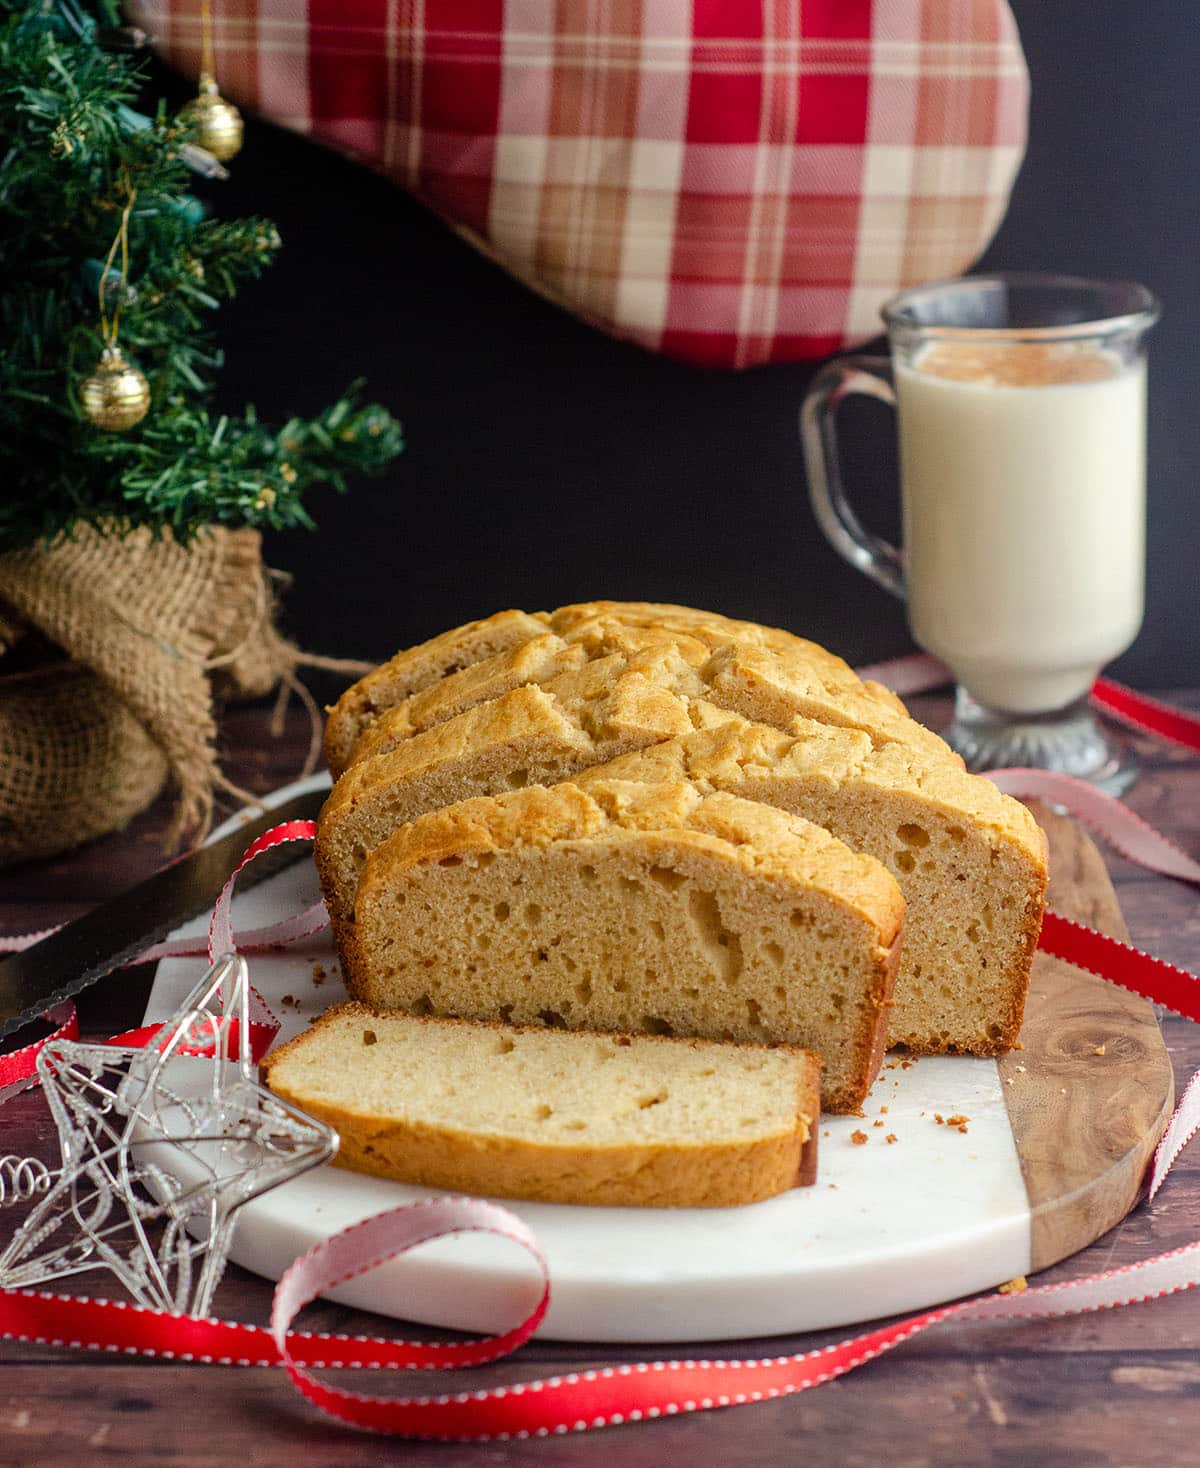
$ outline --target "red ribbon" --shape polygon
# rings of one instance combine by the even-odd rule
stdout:
[[[1112,680],[1103,677],[1095,679],[1089,699],[1095,708],[1141,731],[1194,752],[1200,752],[1200,716],[1173,707]],[[860,677],[882,683],[902,697],[931,690],[954,681],[951,670],[937,658],[923,653],[856,669]]]
[[[1109,679],[1099,678],[1092,687],[1091,701],[1098,709],[1140,730],[1194,752],[1200,752],[1200,717],[1172,707]]]
[[[666,1360],[603,1368],[471,1392],[382,1398],[332,1388],[310,1375],[319,1366],[436,1370],[494,1361],[528,1341],[545,1315],[550,1288],[544,1259],[529,1229],[509,1211],[477,1198],[436,1198],[381,1213],[318,1244],[294,1263],[277,1285],[270,1329],[165,1314],[139,1307],[30,1291],[0,1292],[0,1336],[80,1348],[240,1365],[281,1364],[299,1391],[323,1411],[361,1428],[411,1437],[480,1441],[560,1434],[791,1395],[843,1375],[927,1329],[948,1321],[1058,1316],[1132,1304],[1200,1284],[1200,1242],[1120,1269],[1010,1295],[995,1294],[921,1313],[817,1351],[757,1360]],[[542,1275],[539,1303],[519,1324],[499,1335],[467,1344],[420,1344],[376,1338],[316,1335],[290,1330],[295,1316],[310,1301],[344,1281],[429,1240],[464,1231],[485,1231],[512,1240],[528,1251]],[[1200,1022],[1200,978],[1054,913],[1046,913],[1041,949]],[[1200,751],[1200,720],[1101,680],[1093,697],[1108,711],[1175,742]],[[1150,1187],[1156,1193],[1183,1147],[1200,1128],[1200,1073],[1192,1079],[1155,1155]],[[1193,880],[1191,859],[1139,822],[1151,837],[1171,848],[1166,855],[1136,830],[1125,835],[1147,865]],[[293,822],[260,836],[239,866],[283,840],[311,839],[312,824]],[[228,919],[235,871],[218,903],[210,930],[210,946],[234,946]],[[1109,808],[1088,805],[1089,824],[1107,828]],[[127,1045],[160,1032],[156,1025],[118,1038]],[[15,1058],[0,1060],[0,1087]],[[1004,772],[1017,783],[1040,772]],[[899,679],[904,692],[922,686]],[[28,1065],[33,1045],[18,1053]]]

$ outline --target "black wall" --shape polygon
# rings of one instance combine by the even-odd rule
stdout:
[[[264,124],[257,124],[216,201],[221,213],[262,212],[278,220],[286,245],[279,264],[220,318],[228,359],[220,394],[229,406],[251,399],[267,418],[315,408],[357,374],[405,421],[410,446],[386,477],[313,502],[321,532],[270,537],[268,559],[296,575],[285,613],[288,630],[314,651],[375,658],[458,622],[511,604],[534,608],[599,596],[685,601],[792,627],[861,662],[909,649],[902,608],[839,560],[821,538],[806,503],[796,415],[814,366],[771,367],[738,374],[693,370],[608,339],[531,295],[401,193],[360,168]],[[1139,686],[1200,685],[1200,638],[1196,637],[1200,335],[1200,19],[1180,0],[1138,5],[1102,0],[1014,0],[1033,79],[1030,146],[1008,217],[982,265],[1142,279],[1164,299],[1165,316],[1152,337],[1148,609],[1143,634],[1114,671]],[[847,414],[848,471],[860,485],[864,517],[885,532],[896,528],[892,427],[885,411],[864,407]]]

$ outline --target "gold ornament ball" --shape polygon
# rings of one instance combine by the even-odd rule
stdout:
[[[107,431],[122,432],[138,424],[148,414],[151,398],[149,383],[141,371],[127,361],[116,347],[105,349],[95,369],[79,386],[79,401],[83,414],[94,426]]]
[[[221,162],[228,161],[240,151],[243,140],[243,120],[237,108],[220,95],[215,80],[207,76],[202,76],[199,95],[182,109],[182,116],[196,128],[195,142]]]

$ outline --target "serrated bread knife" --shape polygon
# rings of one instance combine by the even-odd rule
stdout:
[[[287,820],[315,819],[329,793],[326,787],[294,795],[211,843],[201,847],[32,946],[0,961],[0,1039],[38,1018],[44,1011],[99,981],[205,909],[211,907],[248,846],[260,834]],[[269,851],[250,864],[238,882],[249,887],[306,854],[304,847],[289,842]]]

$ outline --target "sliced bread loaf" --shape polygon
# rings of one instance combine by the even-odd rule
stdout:
[[[570,783],[471,800],[422,816],[401,828],[368,857],[359,886],[344,976],[353,997],[381,1009],[567,1027],[802,1045],[823,1057],[823,1105],[836,1112],[858,1108],[880,1065],[898,953],[903,900],[887,870],[809,822],[723,793],[702,797],[692,785],[595,782],[586,793]]]
[[[888,1041],[922,1052],[1000,1053],[1016,1041],[1044,904],[1046,865],[1044,836],[1026,808],[960,767],[892,742],[877,748],[866,734],[796,719],[789,734],[753,723],[702,701],[678,701],[687,733],[664,741],[655,734],[672,727],[671,705],[657,704],[658,720],[611,729],[599,709],[552,696],[548,688],[523,688],[427,731],[383,757],[353,766],[339,782],[322,815],[316,855],[340,947],[351,922],[354,893],[366,855],[404,822],[459,800],[572,778],[585,789],[591,780],[629,779],[648,783],[690,781],[703,793],[721,790],[803,816],[889,867],[906,898],[906,936],[897,979]]]
[[[758,1201],[815,1178],[820,1064],[810,1052],[789,1046],[738,1045],[650,1036],[602,1035],[408,1016],[346,1003],[327,1012],[307,1032],[264,1057],[265,1080],[277,1094],[333,1125],[341,1136],[337,1165],[436,1189],[579,1204],[672,1207],[727,1207]]]
[[[788,734],[711,710],[713,726],[579,773],[580,788],[617,778],[650,782],[688,780],[702,793],[722,791],[800,815],[824,827],[855,850],[877,858],[894,874],[906,902],[905,937],[889,1030],[889,1044],[903,1044],[921,1053],[955,1052],[989,1056],[1012,1048],[1020,1028],[1032,959],[1040,930],[1047,876],[1045,837],[1027,809],[982,778],[892,742],[876,748],[866,735],[797,719]]]
[[[844,661],[818,645],[786,632],[692,608],[654,603],[593,602],[564,607],[553,613],[509,611],[450,631],[418,647],[401,652],[346,691],[329,713],[325,743],[326,758],[335,777],[344,770],[358,741],[382,714],[427,689],[434,695],[415,714],[399,714],[392,727],[401,737],[463,710],[469,702],[497,696],[524,681],[540,681],[502,659],[526,642],[552,634],[561,643],[542,643],[543,649],[566,644],[582,648],[589,657],[634,653],[665,640],[674,641],[689,664],[698,668],[707,656],[737,646],[706,673],[709,691],[681,686],[677,691],[708,697],[749,717],[778,724],[777,716],[765,717],[764,708],[785,702],[789,717],[799,714],[839,726],[862,728],[878,740],[926,743],[950,759],[959,759],[935,736],[909,718],[900,699],[876,683],[860,681]],[[455,680],[455,674],[492,659],[480,678]],[[434,686],[447,677],[451,684],[443,693],[434,692]],[[363,745],[358,753],[379,752],[377,747]]]

